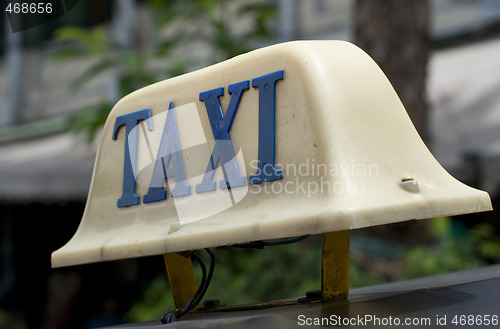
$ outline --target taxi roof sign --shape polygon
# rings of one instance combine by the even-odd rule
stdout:
[[[466,186],[449,175],[434,158],[420,138],[392,86],[375,62],[358,47],[344,41],[296,41],[260,49],[198,71],[150,85],[121,99],[112,110],[104,127],[84,215],[77,232],[67,244],[52,254],[52,266],[56,267],[184,251],[270,239],[353,229],[402,221],[491,210],[491,202],[487,193]]]

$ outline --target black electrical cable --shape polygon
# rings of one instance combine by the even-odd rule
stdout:
[[[212,251],[208,248],[204,249],[209,255],[211,260],[209,269],[206,281],[203,285],[200,285],[200,288],[202,288],[201,292],[193,299],[192,306],[188,311],[192,309],[198,305],[201,301],[205,294],[211,281],[213,275],[215,263],[215,257]]]
[[[193,296],[187,303],[184,308],[184,313],[188,312],[194,308],[199,303],[199,299],[198,301],[196,301],[202,293],[207,281],[207,274],[206,267],[202,260],[197,254],[193,254],[192,256],[199,264],[202,270],[202,279],[200,284],[196,292]]]
[[[204,296],[207,290],[213,275],[215,264],[215,257],[213,253],[209,248],[205,248],[205,250],[209,255],[211,260],[209,270],[207,275],[206,267],[201,258],[197,254],[193,253],[192,257],[198,262],[202,270],[202,279],[200,284],[196,292],[190,300],[186,304],[184,308],[180,309],[176,309],[170,312],[167,312],[162,315],[161,322],[164,324],[166,324],[174,322],[181,318],[182,316],[196,307],[200,303]]]
[[[265,246],[275,246],[280,245],[289,244],[301,241],[305,239],[311,235],[304,235],[302,236],[293,238],[282,240],[268,241],[264,241],[263,244]]]
[[[196,292],[190,300],[186,304],[184,308],[180,309],[176,309],[170,312],[167,312],[162,315],[161,322],[164,324],[175,322],[188,312],[195,308],[202,300],[207,290],[213,275],[215,264],[215,257],[213,253],[209,248],[205,248],[205,251],[210,255],[210,266],[207,274],[206,267],[201,258],[194,252],[192,256],[199,264],[202,270],[202,280]],[[262,247],[267,246],[274,246],[295,243],[304,240],[311,235],[305,235],[303,236],[288,239],[269,241],[263,241],[259,242]]]
[[[310,236],[311,235],[305,235],[303,236],[302,236],[286,239],[271,240],[265,241],[255,241],[247,243],[240,244],[230,245],[230,247],[237,248],[261,249],[263,249],[264,247],[281,245],[294,243],[297,242],[301,241]]]

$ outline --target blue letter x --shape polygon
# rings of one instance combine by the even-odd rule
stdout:
[[[249,81],[245,80],[228,86],[228,92],[232,96],[225,115],[224,116],[219,97],[224,95],[224,88],[219,88],[200,93],[199,100],[204,102],[207,112],[215,142],[213,150],[203,178],[202,182],[196,186],[196,193],[202,193],[216,190],[216,183],[212,181],[217,167],[220,161],[225,180],[220,180],[220,188],[223,189],[245,186],[247,177],[240,175],[229,133],[244,90],[249,89]]]

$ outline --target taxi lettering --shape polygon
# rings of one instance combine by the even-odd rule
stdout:
[[[224,87],[208,90],[199,94],[199,100],[204,103],[207,113],[215,143],[211,154],[201,183],[194,186],[195,193],[204,193],[216,190],[217,183],[213,181],[216,169],[220,164],[225,178],[219,182],[219,189],[227,189],[245,186],[247,182],[247,178],[241,175],[231,142],[230,132],[243,94],[251,87],[259,90],[258,149],[258,167],[256,173],[249,176],[249,184],[257,184],[284,178],[282,171],[275,168],[275,131],[276,97],[276,83],[284,78],[284,71],[280,70],[263,76],[229,85],[227,89],[231,97],[228,107],[224,114],[220,100],[224,93]],[[152,175],[147,194],[143,195],[143,203],[151,203],[167,199],[167,192],[163,186],[166,179],[175,178],[175,186],[171,191],[171,197],[176,198],[191,195],[192,189],[186,181],[173,102],[170,102]],[[136,195],[136,182],[133,169],[137,160],[137,144],[129,143],[129,139],[136,140],[136,135],[129,138],[130,134],[137,134],[136,126],[142,121],[146,122],[148,130],[152,131],[151,112],[150,108],[116,117],[112,138],[116,141],[118,132],[124,126],[126,135],[125,142],[124,165],[121,197],[117,201],[117,207],[126,207],[140,204],[140,196]]]

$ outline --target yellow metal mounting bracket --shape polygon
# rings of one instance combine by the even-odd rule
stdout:
[[[349,288],[349,265],[350,231],[347,230],[343,231],[322,233],[322,301],[327,302],[337,300],[345,300],[348,298]]]
[[[191,259],[190,257],[185,257],[176,253],[168,253],[164,255],[164,259],[168,276],[169,283],[171,288],[176,308],[183,308],[187,303],[195,294],[197,290],[197,286]]]

